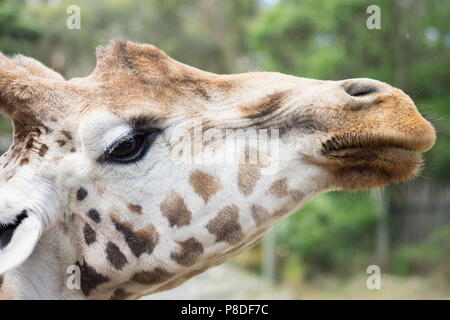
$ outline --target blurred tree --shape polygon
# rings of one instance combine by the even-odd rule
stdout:
[[[291,251],[298,255],[300,259],[299,263],[307,264],[306,276],[314,276],[326,272],[332,272],[343,275],[348,274],[357,263],[356,258],[369,254],[374,251],[374,240],[377,215],[375,208],[366,204],[370,201],[368,193],[351,194],[351,199],[335,193],[323,194],[305,205],[303,209],[280,223],[277,234],[280,243],[288,245]]]
[[[185,63],[215,72],[225,73],[243,71],[254,68],[247,56],[247,24],[257,11],[256,0],[235,0],[225,1],[191,0],[187,1],[177,0],[155,1],[135,0],[131,1],[109,0],[90,1],[86,0],[77,1],[81,14],[81,30],[67,30],[65,22],[68,16],[66,9],[74,1],[63,0],[57,6],[39,2],[26,6],[27,13],[35,20],[40,22],[40,27],[46,31],[38,46],[34,48],[33,55],[69,77],[82,76],[91,72],[95,65],[94,51],[96,46],[107,43],[109,39],[125,39],[145,43],[151,43],[159,47],[175,58]]]
[[[5,54],[26,53],[30,47],[39,38],[40,32],[32,21],[25,18],[23,12],[23,1],[12,1],[0,0],[0,50]]]
[[[29,48],[39,39],[40,33],[35,24],[24,16],[23,11],[23,1],[12,1],[0,0],[0,52],[7,54],[21,53],[26,54],[29,52]],[[0,117],[0,132],[11,132],[11,125],[10,121],[1,116]],[[4,150],[9,139],[5,139],[5,144],[2,138],[0,145],[0,152]]]

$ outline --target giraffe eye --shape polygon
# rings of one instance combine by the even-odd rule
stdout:
[[[133,131],[123,136],[113,143],[112,145],[108,147],[104,154],[99,158],[99,162],[123,163],[130,163],[135,162],[139,160],[144,157],[147,152],[160,131],[158,130],[154,130],[147,132],[141,132]]]
[[[110,155],[117,158],[127,158],[131,157],[138,152],[143,141],[143,136],[141,135],[136,135],[131,137],[130,137],[125,140],[121,142],[110,151]]]

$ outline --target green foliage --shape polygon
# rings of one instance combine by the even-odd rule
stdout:
[[[311,201],[297,213],[281,222],[277,230],[280,244],[285,244],[298,255],[300,261],[309,267],[308,276],[316,273],[332,271],[346,273],[353,264],[357,263],[355,257],[365,252],[369,252],[373,249],[375,236],[374,232],[378,216],[374,208],[371,204],[371,199],[367,193],[351,194],[347,197],[339,193],[330,193],[319,196]]]
[[[20,53],[27,54],[32,46],[39,38],[40,32],[30,20],[25,17],[23,8],[21,5],[23,1],[12,1],[0,0],[0,51],[4,54],[13,54]],[[0,114],[0,132],[9,132],[12,130],[10,121]],[[1,152],[5,150],[0,150]]]
[[[287,1],[281,1],[273,9],[263,12],[254,25],[251,35],[251,43],[263,58],[264,67],[300,76],[327,79],[340,79],[350,77],[373,77],[378,78],[382,75],[385,81],[389,81],[389,72],[392,68],[390,61],[382,58],[387,54],[384,46],[379,44],[384,42],[384,34],[390,31],[371,31],[365,28],[365,20],[367,16],[365,10],[370,3],[366,1],[316,1],[312,0],[302,1]]]
[[[40,34],[33,23],[24,16],[23,11],[23,7],[21,7],[21,1],[12,1],[0,0],[0,49],[5,54],[14,54],[20,52],[26,53],[31,45],[36,42]]]
[[[152,1],[140,0],[129,1],[113,0],[100,0],[96,1],[82,0],[76,2],[81,11],[81,29],[67,30],[66,25],[67,14],[65,9],[74,1],[62,0],[58,6],[40,4],[26,6],[27,13],[31,16],[33,21],[39,21],[40,28],[46,31],[38,46],[35,46],[33,55],[49,65],[54,67],[68,77],[83,76],[91,72],[95,65],[95,57],[94,53],[96,46],[107,43],[110,39],[125,39],[145,43],[152,43],[163,49],[170,55],[183,62],[215,72],[241,71],[236,63],[237,57],[243,54],[247,45],[247,25],[248,17],[256,13],[256,0],[234,0],[219,2],[200,0],[185,1],[181,0]]]
[[[450,274],[448,270],[450,270],[450,223],[434,231],[427,241],[419,245],[415,245],[401,246],[395,250],[392,265],[392,269],[396,274],[405,275],[413,273],[418,274],[426,274],[438,270],[442,270],[448,276],[447,281],[450,281]]]

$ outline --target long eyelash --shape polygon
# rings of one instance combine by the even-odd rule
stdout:
[[[134,130],[132,131],[127,133],[118,138],[118,139],[106,148],[105,153],[106,153],[110,154],[115,148],[123,142],[135,136],[137,134]]]
[[[102,163],[132,163],[141,159],[146,154],[154,140],[154,135],[152,140],[149,140],[152,134],[156,133],[157,134],[161,132],[161,129],[152,128],[148,128],[145,130],[133,130],[125,134],[120,137],[108,147],[104,152],[97,160],[97,162]],[[142,149],[138,150],[139,154],[138,158],[134,159],[123,159],[115,158],[112,154],[115,148],[128,139],[137,137],[137,136],[141,135],[142,142],[139,148],[145,148],[144,152]]]
[[[142,115],[131,118],[130,123],[130,124],[134,129],[145,132],[151,128],[158,128],[162,120],[162,118],[158,116],[155,115],[151,116],[145,115]]]
[[[135,132],[136,131],[132,130],[118,138],[118,139],[108,146],[106,148],[102,154],[97,160],[97,162],[101,163],[105,163],[110,162],[109,157],[114,149],[121,143],[134,136]]]

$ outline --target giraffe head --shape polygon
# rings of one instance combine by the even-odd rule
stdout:
[[[0,110],[13,120],[14,138],[10,149],[1,157],[0,226],[0,296],[11,298],[132,298],[173,287],[212,266],[222,263],[257,242],[267,229],[280,219],[294,211],[315,194],[336,189],[354,190],[375,187],[406,180],[416,175],[421,165],[421,153],[431,148],[435,139],[434,128],[419,113],[411,99],[400,90],[372,79],[353,79],[338,81],[321,81],[273,73],[254,73],[223,75],[208,73],[177,62],[155,47],[120,41],[98,50],[96,69],[87,77],[68,80],[31,58],[0,56]]]

